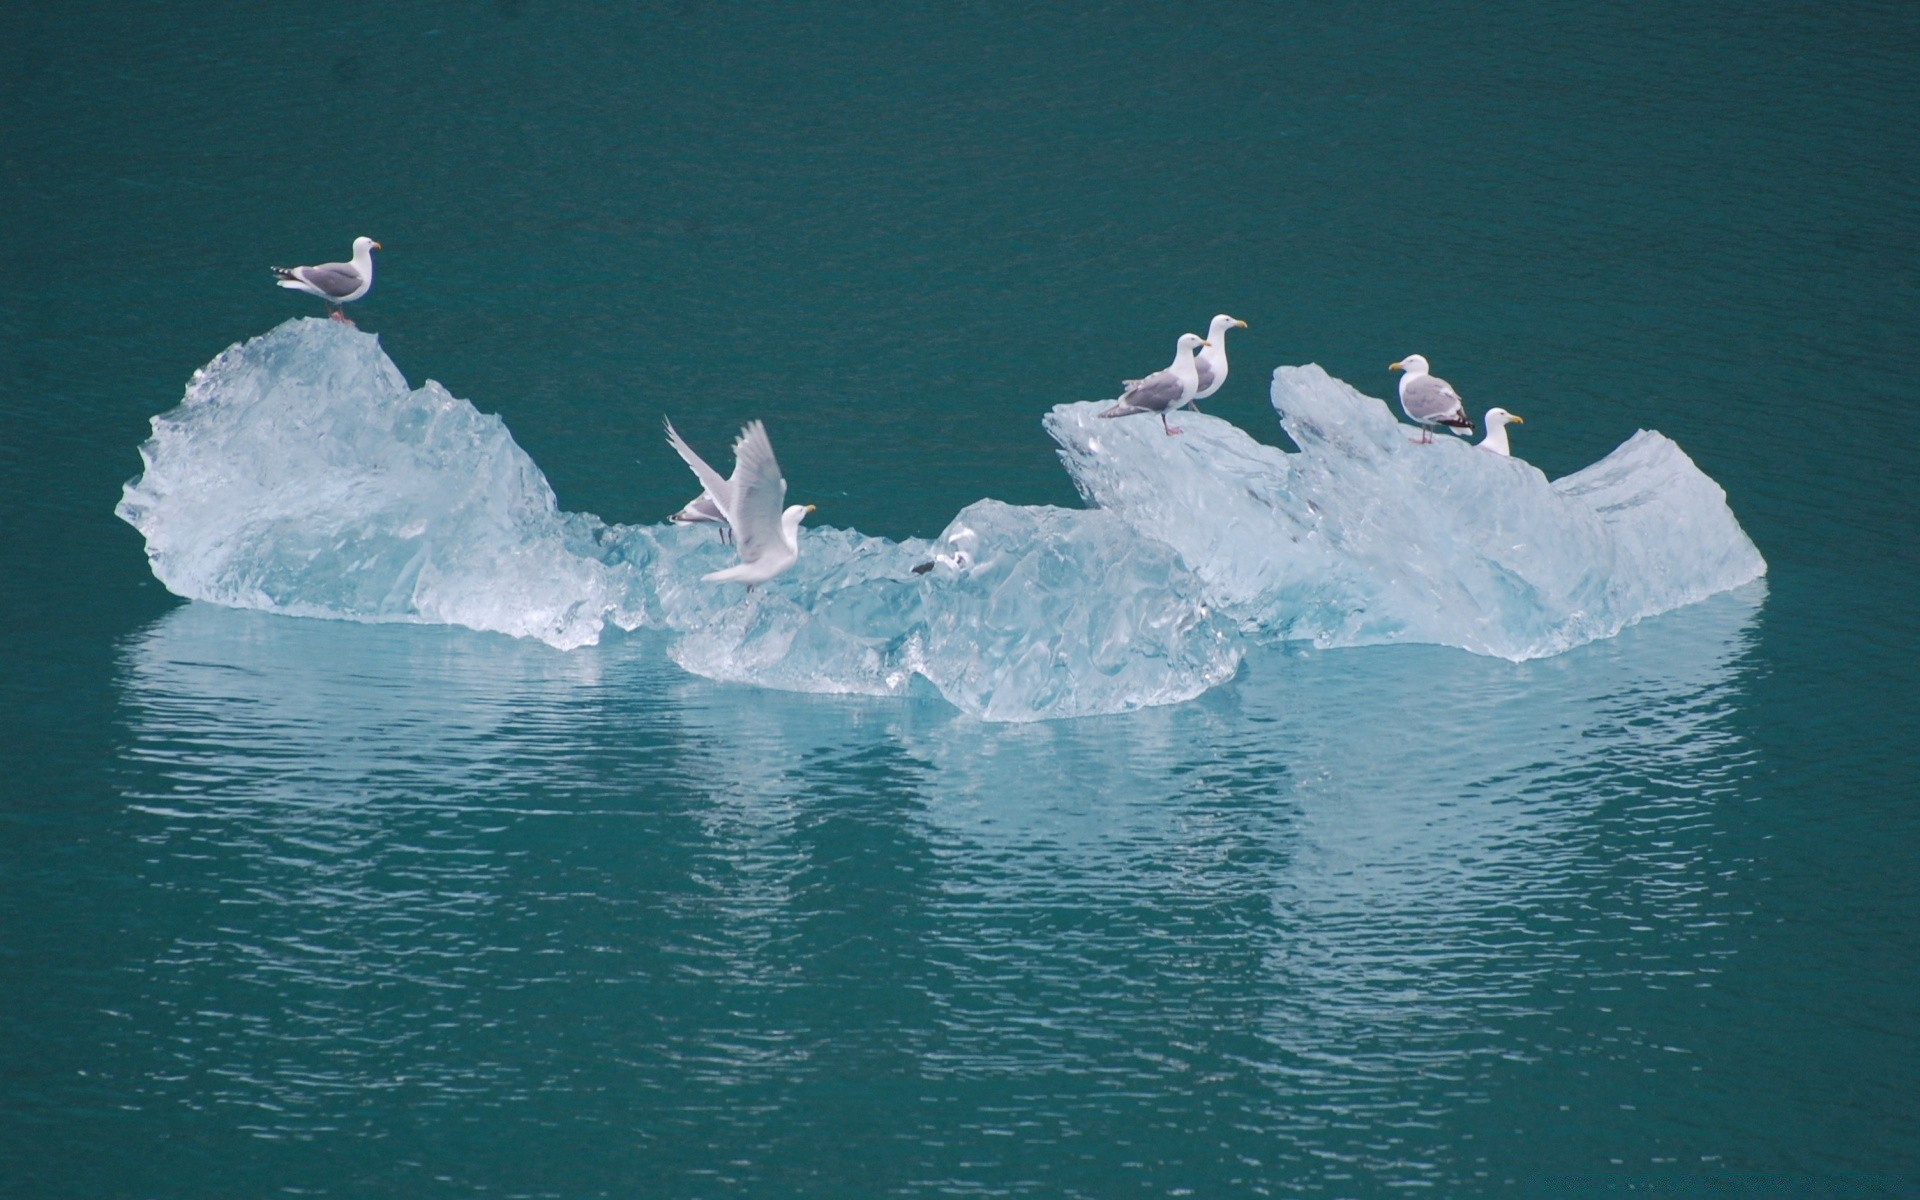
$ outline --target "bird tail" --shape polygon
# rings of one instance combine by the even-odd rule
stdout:
[[[271,273],[283,280],[291,280],[296,278],[292,269],[277,266],[273,266],[269,268]]]
[[[1440,422],[1449,428],[1456,436],[1471,437],[1476,432],[1474,424],[1470,417],[1445,418]]]

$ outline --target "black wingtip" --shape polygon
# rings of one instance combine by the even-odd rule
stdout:
[[[930,561],[916,565],[910,570],[917,576],[924,575],[931,571],[936,563]]]

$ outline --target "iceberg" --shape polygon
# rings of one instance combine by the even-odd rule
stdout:
[[[1302,638],[1326,646],[1425,641],[1516,659],[1556,652],[1757,577],[1766,568],[1712,482],[1668,439],[1643,431],[1595,466],[1551,484],[1532,466],[1449,443],[1413,448],[1384,406],[1311,367],[1279,369],[1272,396],[1299,453],[1266,447],[1219,419],[1187,414],[1187,437],[1167,440],[1154,422],[1096,421],[1097,404],[1059,405],[1044,421],[1089,509],[1017,506],[986,498],[961,511],[936,539],[896,541],[829,527],[808,527],[796,568],[752,594],[699,582],[732,555],[703,529],[616,525],[561,509],[546,478],[501,422],[432,382],[412,389],[372,335],[323,319],[297,319],[225,351],[193,376],[181,406],[154,418],[140,476],[127,483],[116,512],[143,534],[153,574],[176,595],[233,607],[360,621],[452,624],[539,640],[564,651],[596,643],[612,628],[658,631],[673,662],[707,678],[791,691],[896,696],[927,688],[969,715],[1005,722],[1109,713],[1188,700],[1233,677],[1249,645]]]
[[[1189,699],[1235,674],[1243,646],[1229,624],[1212,615],[1195,580],[1166,545],[1141,539],[1112,514],[979,502],[961,513],[937,543],[892,541],[828,527],[806,530],[800,563],[773,585],[750,594],[698,580],[732,557],[707,531],[667,525],[627,527],[560,510],[549,483],[500,422],[432,382],[413,390],[372,336],[333,321],[299,318],[224,352],[194,375],[181,406],[154,418],[140,476],[127,484],[116,512],[143,534],[153,574],[175,594],[228,606],[346,620],[444,623],[538,639],[565,650],[597,642],[607,626],[668,632],[670,657],[690,671],[717,679],[799,691],[900,695],[919,677],[961,710],[995,721],[1094,715]]]
[[[594,523],[561,514],[549,484],[496,416],[482,414],[432,381],[413,391],[373,337],[339,322],[297,318],[258,338],[230,347],[193,375],[181,406],[152,420],[152,437],[140,448],[145,472],[126,486],[116,512],[144,535],[152,572],[169,590],[189,598],[295,615],[453,624],[542,640],[569,649],[596,641],[621,590],[607,565],[577,549],[592,538]]]
[[[1631,623],[1742,585],[1765,574],[1765,563],[1726,505],[1724,492],[1667,437],[1643,430],[1598,463],[1555,482],[1523,460],[1484,453],[1457,439],[1415,445],[1385,405],[1310,365],[1275,370],[1271,400],[1297,453],[1263,445],[1226,421],[1191,413],[1182,417],[1187,436],[1169,440],[1145,423],[1098,420],[1099,403],[1057,405],[1044,420],[1081,495],[1142,534],[1172,546],[1202,581],[1208,598],[1250,635],[1337,647],[1402,642],[1435,643],[1518,661],[1548,655],[1618,632]]]

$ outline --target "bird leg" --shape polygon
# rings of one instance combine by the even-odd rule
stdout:
[[[355,323],[349,318],[345,316],[343,310],[338,307],[332,307],[330,314],[331,320],[347,324],[351,326]]]
[[[1163,430],[1167,436],[1175,436],[1184,432],[1180,429],[1172,427],[1168,424],[1166,413],[1162,411]]]

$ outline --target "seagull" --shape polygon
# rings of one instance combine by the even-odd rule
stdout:
[[[666,426],[669,443],[689,466],[735,536],[740,563],[702,576],[703,582],[746,584],[749,591],[790,569],[798,559],[798,526],[816,506],[799,504],[782,509],[786,488],[762,421],[748,423],[734,443],[735,464],[732,479],[723,479],[681,439],[668,420]]]
[[[1390,365],[1389,370],[1404,370],[1405,374],[1399,383],[1399,396],[1406,415],[1422,427],[1421,444],[1431,443],[1433,425],[1445,425],[1458,436],[1471,436],[1474,432],[1474,425],[1466,413],[1461,399],[1449,383],[1428,374],[1428,362],[1422,355],[1414,354]]]
[[[1185,333],[1179,337],[1175,358],[1169,367],[1138,380],[1123,381],[1124,393],[1113,407],[1099,414],[1104,419],[1155,411],[1161,415],[1165,433],[1170,436],[1183,432],[1167,424],[1166,413],[1191,401],[1200,387],[1193,350],[1209,344],[1194,333]]]
[[[717,504],[709,494],[703,491],[700,495],[690,501],[680,510],[671,515],[668,520],[676,524],[710,523],[717,524],[721,543],[730,543],[731,526]]]
[[[1510,452],[1506,427],[1510,423],[1523,425],[1524,419],[1498,406],[1487,411],[1485,417],[1486,435],[1476,448],[1503,456],[1510,456]]]
[[[1213,318],[1204,346],[1195,356],[1199,388],[1187,405],[1197,412],[1197,401],[1213,396],[1226,381],[1228,370],[1225,341],[1227,332],[1233,327],[1246,328],[1248,323],[1225,314],[1220,314]]]
[[[285,268],[276,266],[269,269],[278,277],[278,286],[319,296],[332,306],[330,318],[350,324],[354,323],[342,313],[340,305],[361,299],[370,289],[373,278],[372,251],[381,249],[380,243],[364,236],[354,239],[351,262]]]

